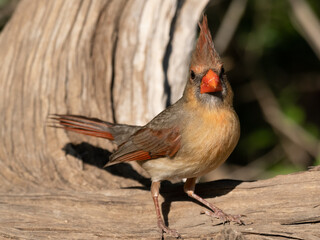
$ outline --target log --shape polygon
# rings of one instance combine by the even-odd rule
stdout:
[[[243,219],[246,225],[225,224],[200,213],[204,208],[192,201],[184,194],[181,183],[173,184],[166,182],[162,185],[160,201],[164,218],[170,227],[178,230],[184,239],[239,239],[257,240],[276,239],[306,239],[311,240],[320,238],[320,205],[319,201],[320,191],[320,171],[308,171],[288,175],[278,176],[272,179],[247,182],[232,180],[223,180],[197,184],[196,192],[229,213],[246,215]],[[1,218],[0,231],[0,238],[25,239],[86,239],[160,239],[156,223],[156,218],[148,184],[143,185],[138,183],[134,186],[116,189],[88,191],[52,189],[12,193],[0,193],[0,214]]]

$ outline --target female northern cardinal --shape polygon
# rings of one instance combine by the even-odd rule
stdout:
[[[195,49],[192,56],[188,80],[182,98],[159,114],[144,126],[135,126],[110,123],[95,119],[72,115],[56,115],[52,118],[56,120],[62,125],[64,129],[92,136],[105,138],[113,141],[118,145],[118,149],[110,156],[110,160],[106,166],[129,161],[136,161],[150,174],[152,181],[151,192],[155,206],[158,222],[158,226],[162,231],[176,237],[180,236],[177,231],[169,228],[165,225],[160,213],[158,200],[160,181],[167,180],[187,178],[183,189],[189,196],[199,201],[213,211],[208,214],[224,221],[234,221],[241,224],[240,217],[226,214],[221,210],[194,193],[196,178],[201,176],[215,169],[227,159],[237,144],[240,133],[239,120],[233,108],[233,92],[224,72],[223,65],[218,54],[214,48],[211,35],[208,28],[206,15],[204,16],[200,29],[200,35]]]

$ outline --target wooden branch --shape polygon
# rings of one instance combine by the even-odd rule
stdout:
[[[320,150],[320,143],[317,138],[313,136],[305,130],[302,127],[286,117],[281,111],[279,105],[268,86],[261,79],[251,81],[251,85],[254,93],[262,110],[266,120],[268,123],[282,134],[288,138],[294,143],[303,149],[311,155],[316,158],[319,154]]]
[[[288,175],[275,177],[271,179],[252,182],[244,182],[232,180],[224,180],[200,184],[196,188],[196,192],[231,214],[245,214],[243,218],[247,225],[241,226],[231,224],[221,225],[220,221],[199,213],[205,208],[191,201],[183,192],[181,184],[173,184],[166,183],[162,185],[162,212],[171,227],[179,230],[184,239],[256,239],[320,239],[320,204],[319,200],[320,192],[320,171],[309,171]],[[160,235],[156,225],[156,218],[153,204],[149,190],[137,183],[134,188],[112,189],[106,189],[94,191],[69,191],[54,189],[41,189],[25,192],[2,192],[0,196],[1,208],[0,238],[44,239],[49,237],[53,239],[91,239],[95,238],[110,239],[159,239]]]
[[[220,55],[223,55],[230,43],[234,35],[243,16],[246,9],[247,4],[247,0],[232,0],[225,15],[214,39],[214,44]]]
[[[307,1],[303,0],[288,0],[288,1],[291,6],[291,15],[292,21],[297,30],[301,35],[309,44],[312,49],[320,60],[320,23],[317,17],[317,16],[309,5]]]

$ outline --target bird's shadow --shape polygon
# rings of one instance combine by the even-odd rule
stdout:
[[[142,189],[149,190],[151,185],[151,181],[143,176],[133,169],[131,165],[127,163],[121,163],[104,168],[104,166],[108,163],[111,152],[102,148],[94,146],[85,142],[81,142],[83,143],[77,144],[69,143],[64,146],[62,150],[67,154],[76,157],[84,163],[92,165],[104,170],[116,176],[120,176],[126,178],[132,179],[140,183],[142,186],[136,187]]]
[[[85,142],[78,144],[67,143],[62,150],[67,154],[74,156],[83,162],[100,168],[114,175],[119,176],[137,181],[140,185],[139,186],[125,187],[127,189],[138,189],[148,191],[150,190],[151,183],[150,179],[146,178],[133,169],[131,165],[127,163],[121,163],[104,168],[105,164],[108,163],[110,154],[112,153],[107,150],[97,147]],[[163,217],[166,225],[169,226],[168,217],[172,202],[181,201],[191,201],[204,207],[206,207],[197,201],[187,196],[183,190],[183,183],[172,183],[168,181],[163,181],[161,186],[160,193],[164,199],[164,201],[161,206]],[[211,198],[224,195],[232,191],[235,187],[243,182],[238,180],[219,180],[203,183],[198,183],[196,186],[196,193],[203,198]]]

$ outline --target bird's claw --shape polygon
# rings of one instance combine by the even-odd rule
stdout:
[[[174,237],[178,239],[181,239],[181,235],[179,234],[177,230],[173,229],[171,229],[163,224],[162,222],[158,222],[158,226],[160,229],[162,236],[164,232],[165,233],[169,235],[170,236]]]
[[[204,210],[200,213],[204,214],[208,215],[208,216],[216,218],[221,220],[223,223],[234,222],[240,225],[245,225],[245,224],[241,219],[242,215],[232,215],[224,213],[222,210],[218,209],[219,210],[213,211]]]

